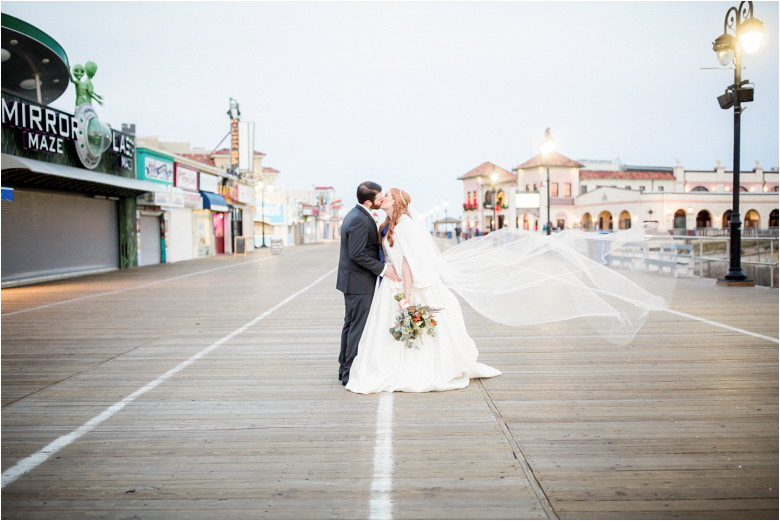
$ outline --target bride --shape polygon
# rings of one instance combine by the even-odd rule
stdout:
[[[669,232],[657,229],[648,224],[610,233],[567,230],[548,236],[530,231],[506,228],[461,243],[443,253],[439,251],[421,217],[411,205],[411,196],[395,187],[385,194],[381,206],[388,216],[379,231],[385,262],[393,265],[402,278],[401,283],[379,278],[346,389],[356,393],[445,391],[467,387],[470,379],[499,376],[498,370],[478,362],[478,349],[466,331],[460,305],[454,291],[479,313],[492,321],[511,326],[525,326],[581,318],[605,340],[623,346],[631,342],[650,312],[667,309],[674,290],[676,277],[632,269],[639,250],[643,259],[663,254],[670,241]],[[423,335],[419,349],[409,349],[390,334],[400,309],[413,304],[443,309],[436,314],[436,336]],[[407,299],[399,303],[393,298],[402,291]],[[627,270],[613,269],[612,263],[632,267]]]
[[[454,294],[444,286],[434,267],[435,246],[422,221],[415,222],[410,212],[411,197],[405,192],[394,188],[385,193],[380,208],[387,213],[387,218],[379,229],[385,262],[394,266],[404,282],[396,283],[385,278],[378,280],[365,328],[359,343],[357,355],[353,363],[347,389],[360,394],[397,391],[414,392],[442,391],[468,387],[471,378],[483,378],[501,375],[500,371],[478,362],[478,349],[466,330],[460,305]],[[413,304],[443,309],[436,314],[436,336],[424,335],[419,349],[407,348],[404,343],[395,340],[389,331],[394,324],[399,310]],[[399,303],[393,297],[400,292],[405,293],[405,300]]]

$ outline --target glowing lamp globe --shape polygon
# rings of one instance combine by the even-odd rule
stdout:
[[[755,52],[760,45],[763,34],[765,32],[763,23],[759,20],[755,18],[751,18],[742,23],[739,32],[740,41],[745,52],[751,54]]]

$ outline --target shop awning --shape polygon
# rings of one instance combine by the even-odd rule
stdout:
[[[19,157],[8,154],[2,154],[1,159],[2,175],[2,185],[14,187],[43,188],[47,189],[69,191],[98,195],[123,197],[130,196],[136,196],[142,193],[160,191],[160,185],[156,183],[95,172],[89,170],[24,158]]]
[[[208,192],[200,192],[203,197],[203,209],[209,209],[213,211],[224,212],[228,212],[229,210],[226,200],[220,195]]]

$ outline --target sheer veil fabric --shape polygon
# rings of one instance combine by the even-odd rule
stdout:
[[[655,251],[663,242],[671,243],[668,232],[645,226],[610,233],[567,230],[549,236],[524,230],[505,228],[484,236],[464,241],[444,252],[440,252],[419,213],[410,204],[409,212],[421,245],[408,260],[412,269],[415,285],[427,286],[439,278],[445,286],[459,295],[480,314],[495,322],[512,326],[526,326],[583,317],[606,340],[619,345],[630,343],[651,312],[668,308],[673,294],[676,280],[673,275],[614,269],[606,265],[611,255],[628,246],[634,251]]]

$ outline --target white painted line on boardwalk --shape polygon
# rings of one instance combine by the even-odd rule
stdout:
[[[391,498],[392,486],[392,478],[394,462],[392,441],[393,429],[392,417],[393,411],[393,393],[381,393],[377,409],[376,432],[376,441],[374,457],[374,478],[372,484],[369,519],[392,519],[392,502]]]
[[[266,311],[248,323],[196,354],[159,377],[108,408],[100,414],[96,416],[74,431],[55,440],[40,450],[28,457],[21,460],[2,473],[2,489],[14,482],[21,476],[41,464],[54,454],[94,428],[146,392],[156,387],[174,375],[246,330],[292,300],[299,296],[336,271],[335,267],[309,285],[290,296],[272,308]]]
[[[270,260],[275,257],[265,257],[265,258],[248,261],[230,265],[192,273],[169,278],[123,289],[100,293],[57,302],[7,313],[3,313],[0,316],[8,316],[37,310],[68,303],[109,295],[130,291],[162,283],[203,274],[255,263]],[[308,251],[322,247],[322,245],[305,250]],[[289,254],[299,253],[293,252]]]
[[[664,309],[664,311],[684,317],[700,321],[712,325],[724,328],[744,334],[767,340],[776,343],[780,343],[779,339],[772,337],[749,331],[706,319],[692,315],[669,309]]]

